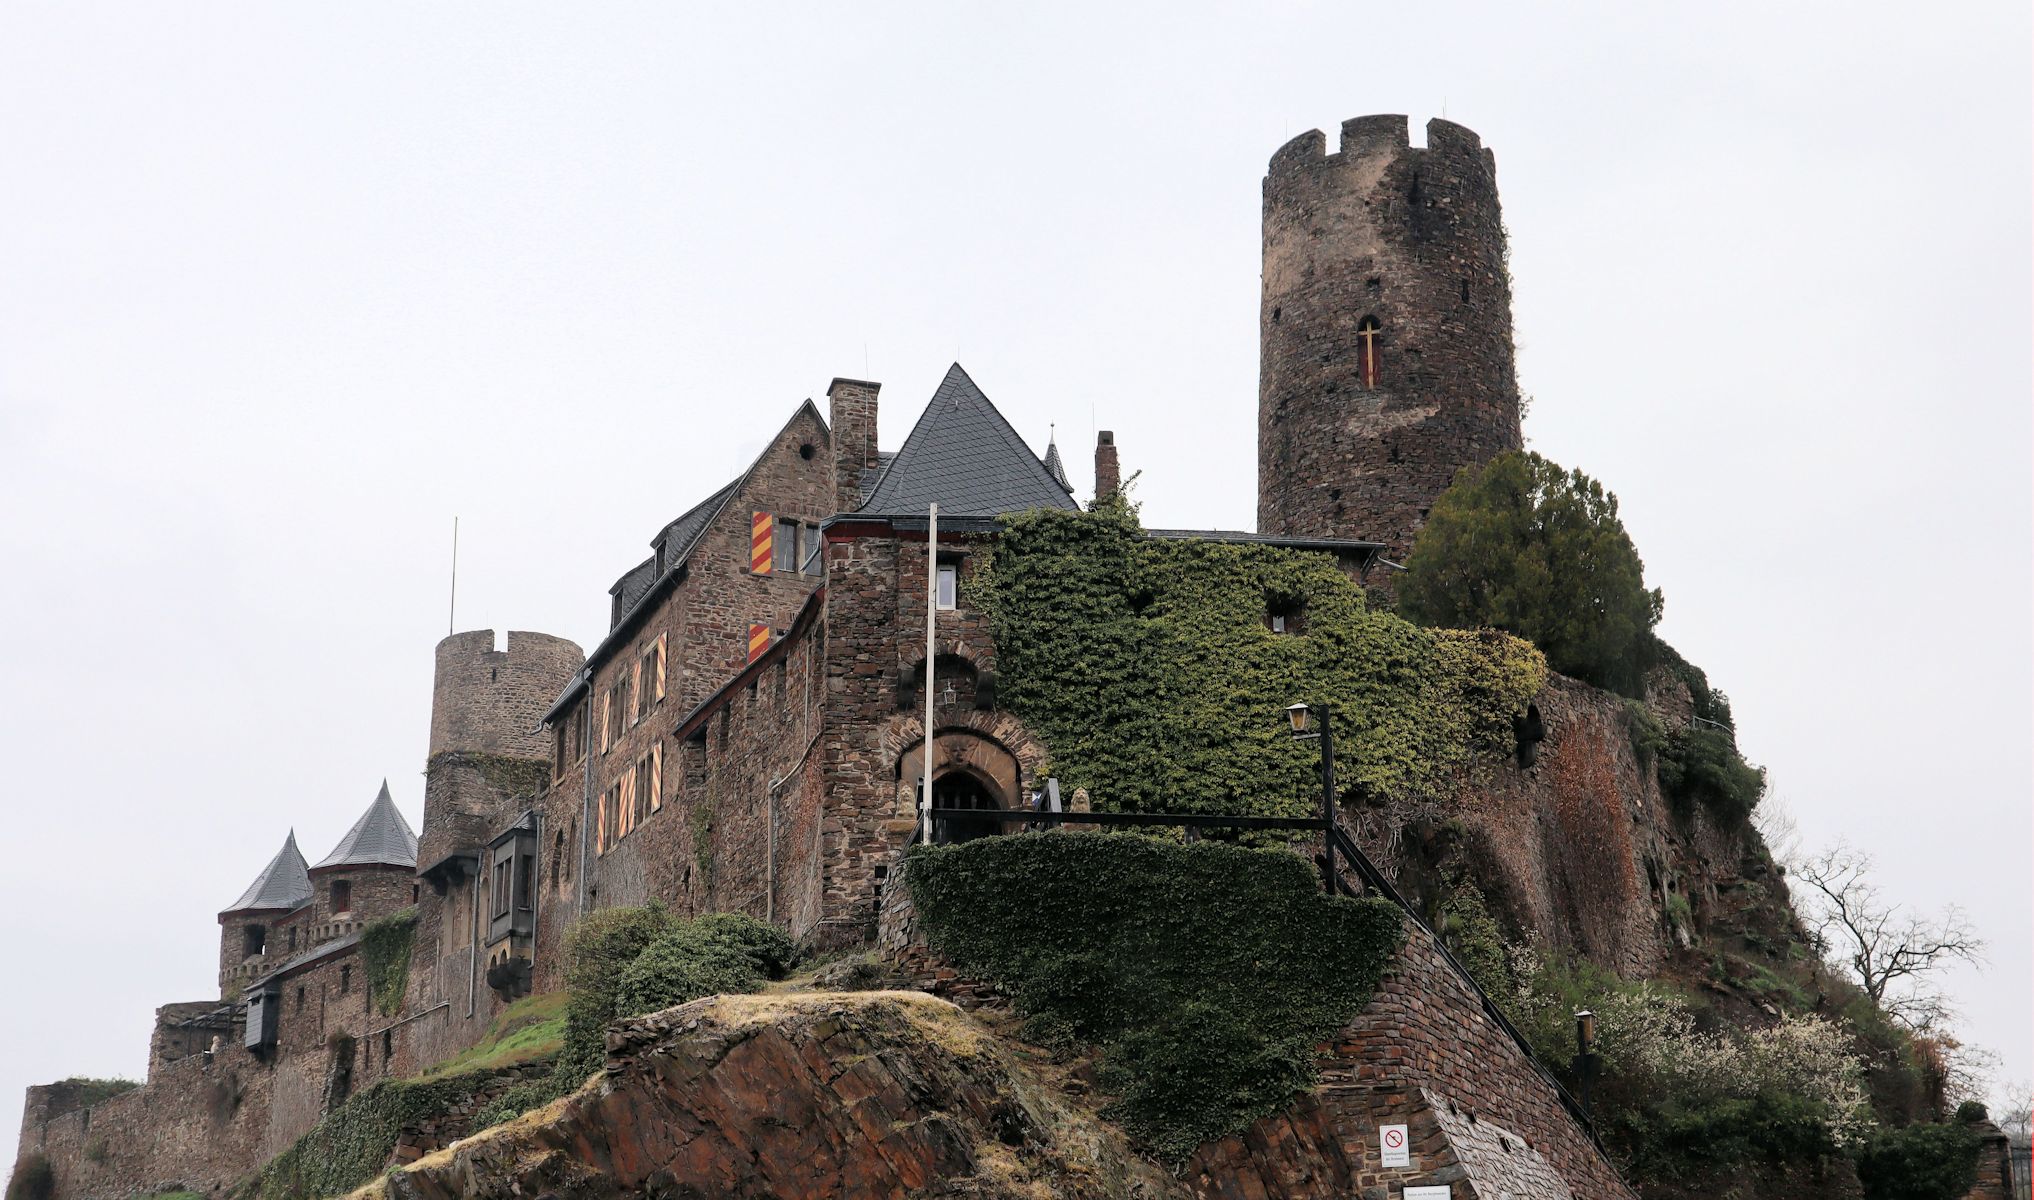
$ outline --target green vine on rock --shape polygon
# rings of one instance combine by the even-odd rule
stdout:
[[[1147,538],[1130,506],[1118,501],[1087,513],[1035,512],[1009,517],[987,567],[973,582],[968,600],[988,615],[999,651],[999,699],[1050,746],[1054,769],[1065,788],[1086,787],[1101,809],[1303,815],[1317,802],[1318,751],[1290,737],[1281,712],[1295,701],[1330,704],[1337,716],[1337,772],[1347,791],[1378,802],[1436,800],[1479,751],[1502,753],[1512,749],[1512,720],[1546,683],[1546,660],[1529,643],[1499,632],[1424,629],[1375,608],[1331,555],[1263,545]],[[1273,632],[1270,616],[1275,607],[1299,633]]]

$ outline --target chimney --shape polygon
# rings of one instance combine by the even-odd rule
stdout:
[[[827,389],[830,403],[829,422],[832,440],[836,512],[851,512],[860,508],[863,501],[861,486],[863,474],[877,464],[877,424],[879,383],[835,378]]]
[[[1117,450],[1112,431],[1099,431],[1095,453],[1095,498],[1097,502],[1120,491],[1120,469]]]

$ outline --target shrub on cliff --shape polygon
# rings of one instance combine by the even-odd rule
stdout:
[[[618,982],[618,1011],[625,1015],[654,1012],[708,995],[753,992],[766,977],[780,976],[793,957],[793,943],[780,929],[742,914],[712,914],[681,924],[645,948],[622,973]]]
[[[1642,562],[1620,520],[1615,496],[1580,471],[1568,471],[1535,453],[1510,452],[1478,468],[1465,468],[1434,504],[1417,539],[1399,588],[1399,610],[1424,625],[1501,628],[1534,642],[1555,670],[1628,695],[1638,695],[1656,643],[1650,634],[1664,606],[1660,590],[1645,588]]]
[[[1765,771],[1748,763],[1738,752],[1732,735],[1726,730],[1692,725],[1670,735],[1657,763],[1658,778],[1668,799],[1683,816],[1699,806],[1712,814],[1723,826],[1734,827],[1746,820],[1763,796],[1766,785]]]
[[[999,983],[1030,1018],[1033,1036],[1100,1044],[1102,1084],[1117,1094],[1110,1113],[1162,1157],[1179,1161],[1205,1140],[1241,1130],[1289,1101],[1312,1080],[1316,1045],[1359,1012],[1403,940],[1402,915],[1389,902],[1323,896],[1313,870],[1295,854],[1210,843],[1182,845],[1136,835],[1051,833],[989,838],[951,847],[920,847],[910,857],[906,878],[932,944],[963,968]]]
[[[575,1086],[604,1063],[606,1027],[623,1013],[619,994],[622,975],[644,949],[676,927],[677,919],[655,901],[647,906],[608,908],[585,915],[574,927],[565,947],[565,980],[569,995],[564,1043],[558,1068],[559,1077]]]
[[[1441,799],[1478,748],[1508,753],[1515,743],[1512,722],[1546,681],[1545,660],[1529,644],[1500,633],[1427,630],[1374,608],[1332,556],[1271,546],[1147,538],[1131,508],[1119,500],[1087,513],[1038,511],[1007,518],[986,569],[968,580],[969,601],[989,616],[999,651],[996,698],[1053,749],[1053,772],[1067,791],[1085,786],[1101,810],[1306,815],[1315,810],[1318,794],[1318,746],[1290,738],[1282,711],[1296,701],[1327,703],[1336,710],[1337,774],[1346,788],[1378,803]]]
[[[491,1078],[486,1072],[421,1081],[384,1079],[333,1108],[288,1149],[268,1162],[238,1194],[244,1200],[300,1200],[304,1198],[340,1196],[372,1179],[385,1168],[404,1126],[439,1116],[472,1099],[473,1092]]]
[[[1960,1200],[1975,1183],[1981,1142],[1978,1132],[1966,1124],[1919,1124],[1897,1129],[1882,1130],[1867,1142],[1856,1155],[1856,1167],[1866,1200]]]
[[[39,1152],[29,1151],[18,1158],[6,1189],[5,1200],[52,1200],[55,1195],[55,1177],[53,1168],[47,1158]]]

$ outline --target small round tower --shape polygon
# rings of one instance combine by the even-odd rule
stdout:
[[[1318,129],[1294,138],[1274,155],[1263,183],[1263,288],[1260,323],[1259,530],[1271,534],[1362,539],[1385,543],[1401,562],[1430,506],[1459,470],[1521,445],[1508,272],[1493,157],[1471,130],[1441,119],[1428,122],[1426,148],[1410,147],[1405,115],[1378,115],[1343,122],[1338,153],[1329,154]]]

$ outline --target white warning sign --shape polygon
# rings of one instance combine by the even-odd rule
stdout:
[[[1450,1200],[1452,1188],[1448,1185],[1435,1185],[1431,1186],[1407,1186],[1402,1191],[1403,1200]]]
[[[1407,1126],[1402,1124],[1380,1126],[1381,1167],[1405,1167],[1410,1165]]]

